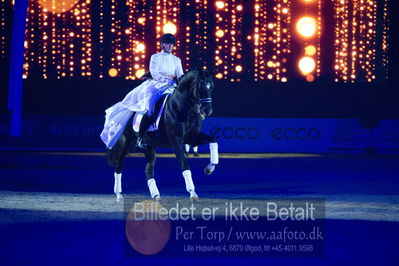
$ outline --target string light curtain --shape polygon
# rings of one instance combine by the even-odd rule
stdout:
[[[127,45],[126,50],[126,60],[128,63],[128,72],[127,79],[137,79],[141,77],[145,72],[148,67],[148,63],[146,41],[146,26],[150,19],[147,16],[148,2],[145,0],[138,1],[136,0],[127,0],[128,12],[128,24],[125,30],[126,41]]]
[[[7,52],[9,52],[9,48],[8,46],[10,43],[11,36],[10,34],[10,30],[12,26],[12,19],[11,19],[13,4],[14,1],[8,0],[0,0],[0,60],[6,58],[7,56]]]
[[[383,23],[382,44],[382,63],[384,67],[385,75],[384,79],[388,79],[389,61],[389,34],[390,28],[388,11],[389,5],[389,0],[384,0],[383,5]]]
[[[162,35],[166,33],[170,33],[176,35],[180,35],[181,24],[180,17],[180,1],[160,0],[156,0],[156,39],[159,40]],[[180,38],[177,38],[176,47],[180,47],[182,42]],[[182,57],[180,49],[176,49],[176,54],[178,57]],[[161,42],[157,42],[157,50],[159,51],[161,50],[160,43]]]
[[[112,47],[112,53],[111,57],[110,68],[108,72],[109,76],[114,77],[119,77],[123,76],[122,71],[123,60],[125,55],[122,50],[122,23],[120,14],[120,10],[119,6],[120,2],[116,0],[111,0],[111,8],[110,12],[111,18],[111,26],[109,35],[111,39]]]
[[[322,12],[321,14],[322,8],[322,0],[317,0],[317,41],[316,39],[317,47],[316,52],[315,57],[316,55],[316,75],[318,78],[321,74],[321,43],[322,23]]]
[[[211,30],[208,21],[210,14],[209,6],[210,2],[206,0],[187,0],[185,7],[182,11],[182,15],[184,16],[186,24],[181,26],[184,32],[179,36],[182,40],[182,49],[184,52],[184,67],[186,71],[193,67],[203,66],[205,70],[211,66],[212,62],[208,58],[212,56],[209,47],[209,34]],[[190,54],[193,50],[195,54]]]
[[[243,47],[242,46],[242,37],[243,9],[242,0],[232,0],[226,1],[216,1],[215,4],[216,11],[215,12],[215,27],[214,31],[215,37],[215,52],[214,56],[215,62],[215,67],[217,72],[216,77],[220,79],[223,78],[232,82],[236,81],[240,81],[240,76],[243,71],[242,62]]]
[[[312,57],[315,69],[308,75],[304,75],[309,82],[322,75],[321,48],[322,0],[273,0],[269,1],[253,0],[249,3],[241,0],[189,0],[179,1],[157,0],[30,0],[28,10],[23,77],[62,78],[82,77],[89,78],[93,76],[93,68],[97,78],[119,77],[129,79],[138,79],[148,67],[149,56],[154,52],[162,50],[158,41],[163,33],[171,33],[177,35],[177,44],[176,55],[180,57],[186,71],[192,67],[202,66],[216,70],[216,77],[230,81],[240,81],[248,75],[253,75],[254,81],[265,80],[284,82],[292,77],[292,69],[297,67],[300,56]],[[334,30],[323,34],[334,34],[334,80],[348,82],[375,80],[377,63],[386,72],[381,74],[388,77],[389,51],[389,0],[381,0],[378,6],[381,10],[381,40],[376,41],[377,13],[377,2],[372,0],[333,0]],[[293,3],[311,7],[317,30],[312,38],[304,39],[303,46],[299,57],[293,56],[291,40],[296,30],[297,16],[293,9]],[[5,57],[5,41],[4,32],[6,27],[5,8],[12,5],[10,0],[0,0],[2,13],[0,17],[0,56]],[[243,14],[250,14],[253,18],[251,25],[243,24]],[[243,28],[252,28],[249,36],[243,36]],[[251,55],[244,58],[243,54],[253,47]],[[94,30],[92,16],[96,17]],[[249,41],[251,46],[243,48]],[[93,40],[93,29],[96,35]]]
[[[335,36],[335,40],[334,44],[335,50],[335,81],[353,82],[358,81],[366,81],[371,82],[376,78],[375,74],[376,54],[376,33],[377,11],[377,2],[367,0],[334,0]]]
[[[291,51],[290,45],[291,37],[291,17],[290,0],[279,0],[269,1],[255,0],[254,9],[255,19],[255,23],[253,36],[249,36],[248,39],[252,39],[254,44],[254,53],[255,57],[254,62],[254,77],[255,81],[260,80],[272,80],[286,82],[287,80],[287,68]]]
[[[321,4],[321,0],[297,0],[295,3],[295,12],[293,12],[292,19],[295,26],[295,38],[297,41],[297,47],[299,51],[298,63],[297,64],[298,72],[309,82],[313,82],[315,78],[320,76],[322,63],[320,58],[321,52],[321,39],[322,23]]]
[[[24,78],[27,78],[31,73],[40,74],[45,79],[54,73],[55,78],[81,76],[91,76],[92,46],[92,35],[91,30],[92,26],[91,15],[91,0],[74,0],[58,2],[53,0],[30,0],[28,8],[27,27],[25,41],[24,45],[25,49]]]
[[[6,26],[6,14],[5,10],[6,8],[6,4],[5,0],[1,0],[0,3],[0,58],[4,58],[5,56],[5,44]]]

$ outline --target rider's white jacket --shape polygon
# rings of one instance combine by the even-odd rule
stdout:
[[[162,51],[151,56],[150,65],[149,67],[152,77],[156,80],[160,82],[165,82],[168,78],[165,76],[175,76],[178,78],[183,75],[183,71],[181,61],[178,57],[170,53],[171,54],[165,53],[167,52]]]

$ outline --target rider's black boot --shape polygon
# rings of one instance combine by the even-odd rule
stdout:
[[[140,124],[138,136],[136,143],[136,146],[140,148],[144,148],[147,146],[144,142],[144,136],[148,128],[151,124],[152,123],[152,119],[149,115],[148,117],[147,111],[143,116],[141,121]]]

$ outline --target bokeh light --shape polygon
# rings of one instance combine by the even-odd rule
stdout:
[[[66,12],[73,8],[79,1],[80,0],[38,0],[38,3],[45,9],[52,13],[61,13]]]
[[[113,68],[110,68],[108,72],[108,75],[111,77],[115,77],[119,74],[118,73],[117,69]]]
[[[302,17],[297,21],[296,26],[297,32],[302,36],[307,38],[311,37],[315,34],[316,30],[316,21],[314,18],[307,16],[303,17]]]
[[[314,56],[316,53],[316,47],[313,45],[309,45],[305,47],[305,55],[312,56]]]
[[[316,64],[313,58],[306,56],[300,59],[298,63],[298,67],[300,71],[303,75],[306,75],[314,71]]]
[[[306,81],[309,82],[313,82],[315,78],[314,79],[314,75],[310,74],[309,74],[307,75],[306,76]]]
[[[136,47],[136,52],[138,53],[146,51],[145,50],[145,44],[142,43],[138,43]]]
[[[171,22],[166,23],[163,27],[163,33],[170,33],[174,35],[176,34],[177,30],[177,28],[175,24]]]
[[[224,31],[219,29],[219,30],[216,31],[215,34],[217,37],[222,38],[224,35]]]
[[[145,74],[145,70],[143,69],[138,69],[135,73],[136,78],[140,78]]]
[[[225,5],[224,1],[216,1],[215,4],[216,8],[221,9],[222,9],[226,6]]]

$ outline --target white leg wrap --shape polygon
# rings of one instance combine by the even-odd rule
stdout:
[[[188,192],[193,191],[195,190],[194,183],[193,185],[192,175],[190,170],[185,170],[184,172],[183,170],[183,174],[182,172],[185,181],[186,187],[186,189]]]
[[[152,178],[148,180],[147,179],[147,183],[150,191],[151,196],[153,199],[158,196],[159,198],[160,196],[160,194],[158,189],[156,185],[156,182],[154,178]]]
[[[185,149],[186,153],[188,153],[190,149],[190,145],[186,144],[185,145]]]
[[[210,148],[210,159],[211,163],[215,165],[219,163],[218,147],[218,143],[214,142],[209,144]]]
[[[196,154],[198,151],[198,146],[195,146],[194,148],[193,146],[193,150]]]
[[[121,173],[117,174],[118,173],[114,173],[115,180],[114,183],[114,193],[117,194],[122,193],[121,179],[122,175]]]

